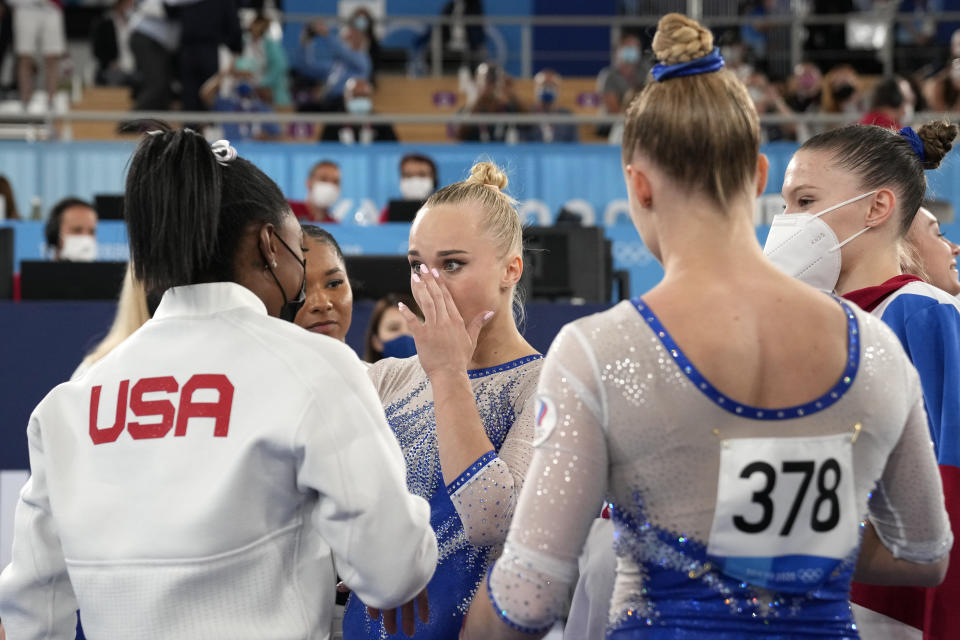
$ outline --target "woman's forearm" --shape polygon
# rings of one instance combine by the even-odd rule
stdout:
[[[865,529],[854,576],[854,580],[863,584],[932,587],[943,581],[948,563],[948,556],[931,563],[916,563],[896,558],[883,544],[877,535],[873,525],[868,523]]]

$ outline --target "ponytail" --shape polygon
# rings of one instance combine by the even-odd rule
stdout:
[[[242,234],[252,223],[272,223],[279,226],[289,207],[277,185],[252,164],[241,158],[219,162],[210,145],[203,137],[193,131],[165,129],[145,136],[134,153],[126,180],[124,211],[135,275],[148,291],[163,292],[170,287],[233,279],[233,258]]]

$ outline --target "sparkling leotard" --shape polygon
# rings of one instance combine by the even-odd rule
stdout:
[[[828,393],[804,405],[781,409],[762,409],[738,404],[715,389],[695,368],[649,308],[638,300],[568,325],[557,338],[545,362],[538,394],[536,451],[503,554],[489,575],[488,591],[498,615],[511,626],[531,631],[546,628],[561,614],[587,531],[605,496],[614,506],[617,572],[607,637],[628,638],[858,637],[847,599],[859,542],[860,520],[869,516],[882,542],[898,557],[925,563],[944,557],[952,544],[916,374],[894,337],[880,322],[846,305],[849,350],[847,369]],[[844,527],[825,535],[845,535],[850,549],[831,563],[811,556],[761,558],[772,581],[783,579],[783,588],[762,587],[742,575],[742,559],[708,554],[719,521],[718,486],[723,470],[723,449],[746,441],[793,447],[792,441],[843,442],[848,454],[844,488],[850,495]],[[822,471],[811,483],[812,523],[809,509],[795,520],[803,526],[822,525],[827,508],[817,511],[841,478]],[[740,505],[751,526],[760,503]],[[761,482],[754,495],[765,499]]]
[[[543,357],[535,355],[490,368],[469,371],[478,412],[494,449],[482,456],[449,485],[445,485],[441,472],[431,385],[417,358],[381,360],[369,370],[384,406],[388,422],[399,440],[407,464],[407,485],[411,492],[428,500],[431,507],[431,524],[437,536],[439,551],[438,567],[427,588],[430,607],[430,621],[426,624],[417,621],[416,638],[442,640],[457,637],[462,620],[490,565],[500,552],[532,454],[534,397]],[[388,638],[381,622],[372,623],[359,599],[351,598],[347,605],[344,623],[344,638]],[[393,637],[405,638],[400,631]]]

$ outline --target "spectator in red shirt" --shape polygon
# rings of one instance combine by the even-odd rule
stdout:
[[[306,182],[307,194],[305,201],[290,201],[289,203],[293,212],[298,219],[316,222],[338,222],[331,212],[332,205],[340,198],[341,171],[338,164],[331,160],[320,160],[311,170]]]
[[[896,130],[901,129],[912,117],[916,99],[908,81],[899,77],[889,77],[880,81],[875,85],[871,101],[871,110],[861,119],[860,124],[879,126]]]

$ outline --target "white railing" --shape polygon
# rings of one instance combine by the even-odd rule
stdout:
[[[591,125],[614,124],[622,120],[622,115],[590,114],[499,113],[483,114],[456,113],[444,114],[412,114],[408,113],[359,115],[340,113],[311,113],[301,112],[265,113],[197,112],[167,111],[159,112],[115,111],[76,111],[35,113],[0,113],[0,137],[27,139],[71,139],[70,127],[73,123],[86,122],[128,123],[157,121],[172,124],[202,123],[207,124],[304,124],[319,125],[366,124],[475,125],[534,126],[543,124],[558,125]],[[857,122],[863,114],[834,114],[815,113],[790,115],[774,114],[760,116],[761,125],[791,125],[811,127],[838,126]],[[920,112],[914,116],[913,123],[922,123],[934,120],[944,120],[960,124],[960,112]]]

